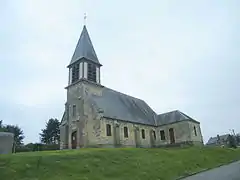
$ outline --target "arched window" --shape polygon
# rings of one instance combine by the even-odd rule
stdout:
[[[194,127],[194,133],[196,137],[197,135],[197,131],[195,125]]]
[[[153,132],[153,137],[155,141],[156,139],[156,134],[154,130]]]
[[[128,128],[126,127],[124,127],[124,137],[127,138],[128,136]]]
[[[161,140],[166,140],[165,134],[164,130],[161,130],[160,133]]]
[[[73,117],[77,116],[76,115],[76,105],[73,105],[72,114]]]
[[[111,125],[110,124],[106,124],[106,132],[107,136],[111,136]]]
[[[142,129],[142,139],[145,139],[145,131],[146,130]]]

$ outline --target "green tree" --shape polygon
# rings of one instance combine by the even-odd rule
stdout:
[[[23,131],[19,126],[15,125],[3,125],[3,121],[1,119],[0,124],[0,132],[9,132],[14,134],[14,153],[17,146],[18,148],[21,144],[22,145],[24,137]]]
[[[236,137],[236,141],[239,146],[240,144],[240,134],[237,134]]]
[[[237,146],[236,140],[235,136],[231,135],[229,135],[228,139],[229,143],[229,147],[232,148],[236,148]]]
[[[0,132],[3,132],[4,130],[2,120],[0,120]]]
[[[58,144],[60,140],[60,127],[59,129],[60,123],[58,119],[54,119],[52,118],[51,119],[50,118],[46,124],[46,125],[45,129],[42,129],[40,134],[41,142],[47,144]]]
[[[14,134],[14,144],[17,146],[19,146],[23,144],[23,139],[25,138],[23,132],[23,131],[19,126],[15,125],[8,125],[4,126],[4,131],[6,132],[10,132]]]

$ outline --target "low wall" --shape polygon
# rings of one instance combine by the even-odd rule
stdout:
[[[14,134],[5,132],[0,132],[0,154],[7,154],[12,153],[13,144],[14,140]]]

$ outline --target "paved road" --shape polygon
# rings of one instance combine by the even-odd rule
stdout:
[[[182,180],[240,180],[240,161],[238,161],[227,165],[226,165],[207,171],[189,177]]]

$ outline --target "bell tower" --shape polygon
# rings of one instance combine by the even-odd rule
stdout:
[[[84,25],[79,39],[73,55],[70,64],[68,65],[69,71],[69,77],[68,86],[72,85],[82,80],[85,80],[96,84],[100,84],[100,67],[102,66],[99,61],[91,41],[89,34],[87,30],[86,25]]]

